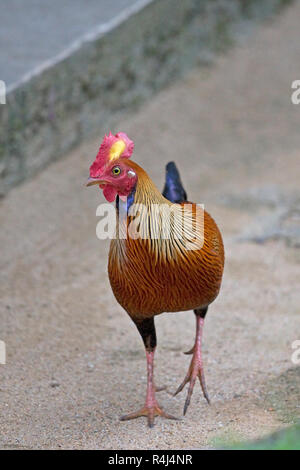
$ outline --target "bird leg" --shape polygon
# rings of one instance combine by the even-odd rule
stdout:
[[[210,402],[207,391],[205,382],[203,365],[202,354],[202,338],[204,322],[204,318],[207,310],[207,308],[203,309],[198,309],[194,311],[196,316],[196,335],[194,347],[187,354],[193,354],[193,356],[189,367],[188,372],[184,380],[175,393],[174,396],[181,392],[187,383],[189,382],[189,387],[187,397],[185,402],[183,414],[185,415],[189,406],[194,387],[197,377],[199,378],[200,383],[204,396],[209,404]]]
[[[121,421],[130,420],[143,416],[147,417],[149,427],[153,427],[155,415],[170,419],[177,419],[177,418],[165,412],[158,404],[154,393],[159,390],[155,386],[153,377],[154,363],[154,356],[156,344],[156,337],[153,319],[148,320],[144,320],[141,324],[137,324],[138,329],[144,341],[146,350],[147,368],[147,386],[146,401],[144,407],[137,411],[121,417]]]

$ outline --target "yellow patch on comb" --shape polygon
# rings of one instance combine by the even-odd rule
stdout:
[[[126,146],[125,142],[123,140],[119,140],[113,144],[110,149],[109,154],[109,160],[114,160],[119,158],[125,150]]]

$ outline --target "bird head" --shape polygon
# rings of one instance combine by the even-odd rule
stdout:
[[[120,132],[114,135],[110,132],[108,136],[106,134],[104,137],[95,160],[90,168],[90,176],[86,186],[97,185],[103,190],[104,195],[108,202],[113,202],[118,194],[121,199],[125,199],[131,192],[137,181],[137,176],[134,170],[132,170],[128,164],[128,160],[131,156],[134,148],[134,144],[125,133]]]

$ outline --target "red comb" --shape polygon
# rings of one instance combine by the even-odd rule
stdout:
[[[126,134],[122,132],[120,132],[115,135],[113,135],[110,131],[109,136],[105,135],[102,142],[95,160],[90,168],[90,177],[97,177],[101,172],[104,168],[106,164],[110,162],[110,152],[111,148],[115,143],[119,141],[123,141],[125,145],[124,149],[118,158],[130,158],[133,152],[134,146],[134,142],[130,140]]]

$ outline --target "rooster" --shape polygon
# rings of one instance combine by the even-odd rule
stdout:
[[[108,265],[109,279],[115,298],[128,314],[135,324],[143,340],[146,352],[147,368],[147,389],[145,406],[138,410],[122,417],[123,421],[145,416],[149,426],[153,427],[155,415],[171,419],[177,419],[163,410],[156,400],[156,389],[153,377],[155,348],[157,344],[154,317],[164,312],[175,312],[193,310],[196,318],[196,336],[193,348],[188,352],[192,357],[187,374],[175,394],[179,393],[189,383],[188,391],[183,410],[184,416],[190,403],[195,383],[198,377],[205,399],[210,403],[205,382],[201,349],[204,320],[209,306],[217,296],[220,289],[224,265],[224,251],[222,239],[219,229],[210,215],[195,204],[188,202],[175,164],[171,161],[166,168],[166,182],[162,195],[146,172],[136,163],[130,160],[135,145],[125,133],[120,132],[115,135],[105,135],[95,160],[91,166],[87,186],[99,185],[107,201],[112,202],[116,200],[116,237],[111,240]],[[182,236],[182,219],[187,227]],[[131,232],[132,222],[138,221]]]

